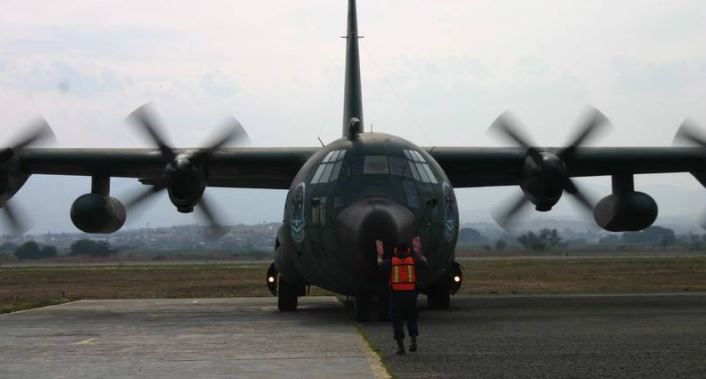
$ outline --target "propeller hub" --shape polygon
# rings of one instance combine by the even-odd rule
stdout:
[[[527,197],[535,206],[538,211],[548,211],[558,202],[562,195],[567,176],[566,168],[563,162],[556,154],[544,151],[538,152],[530,150],[525,159],[521,176],[520,186]]]
[[[193,211],[194,206],[198,203],[206,188],[205,173],[202,168],[193,164],[187,157],[177,156],[174,162],[169,163],[165,169],[165,177],[170,200],[176,206],[178,211],[182,213],[189,213]]]

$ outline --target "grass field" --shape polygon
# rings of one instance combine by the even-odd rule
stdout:
[[[132,264],[20,267],[0,268],[0,313],[82,299],[129,298],[181,298],[204,297],[271,296],[265,285],[265,273],[269,263],[207,262],[172,263],[166,262],[162,264]],[[463,259],[465,282],[459,294],[547,294],[614,293],[706,292],[706,257],[676,257],[660,258],[646,258],[494,259]],[[312,288],[311,295],[326,294],[321,289]]]

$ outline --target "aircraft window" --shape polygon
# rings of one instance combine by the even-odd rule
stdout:
[[[409,205],[413,208],[420,208],[419,200],[415,185],[412,181],[405,180],[403,182],[403,186],[407,199]]]
[[[389,157],[390,169],[391,174],[398,176],[411,177],[406,160],[401,158],[395,157]]]
[[[403,150],[403,152],[408,161],[408,166],[412,176],[416,181],[420,181],[424,183],[432,183],[436,184],[438,182],[433,172],[423,157],[419,152],[412,150]],[[409,177],[409,172],[405,176]]]
[[[426,173],[429,178],[430,182],[436,184],[438,183],[435,177],[428,164],[424,163],[426,164],[422,164],[423,167],[426,172]]]
[[[331,174],[330,181],[334,181],[337,180],[341,170],[342,164],[344,162],[340,161],[336,163],[333,170]]]
[[[311,180],[311,184],[328,183],[337,179],[339,175],[343,157],[345,156],[345,150],[335,150],[328,153],[319,166]]]
[[[329,180],[331,173],[333,169],[334,164],[326,164],[324,170],[319,181],[322,183],[326,183],[330,181]]]
[[[417,181],[422,181],[413,162],[409,161],[408,164],[413,178]]]
[[[334,158],[337,154],[337,151],[332,151],[328,153],[322,162],[322,163],[326,163],[332,160],[332,159],[336,159]]]
[[[430,182],[430,180],[427,175],[426,171],[424,169],[424,165],[420,163],[416,163],[416,167],[420,177],[422,178],[422,182],[426,183]]]
[[[365,156],[364,161],[363,174],[389,174],[388,157],[383,155],[371,155],[369,156]]]
[[[319,177],[320,179],[321,175],[323,172],[325,165],[321,164],[317,169],[311,181],[312,184],[320,182],[319,181]]]

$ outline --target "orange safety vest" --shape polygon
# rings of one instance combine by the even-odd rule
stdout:
[[[411,291],[415,290],[416,278],[415,261],[413,257],[409,256],[405,258],[392,257],[391,263],[390,286],[393,291]]]

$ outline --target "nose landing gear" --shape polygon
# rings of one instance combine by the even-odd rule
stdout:
[[[461,266],[453,260],[439,278],[428,286],[425,290],[427,297],[427,304],[430,309],[448,309],[450,306],[450,295],[457,293],[463,282],[463,274]]]
[[[388,321],[389,317],[389,294],[385,293],[383,293],[376,295],[370,295],[370,294],[351,296],[346,297],[344,304],[347,310],[352,311],[352,318],[358,322],[366,322],[375,320],[373,316],[377,316],[377,320],[382,321]]]

